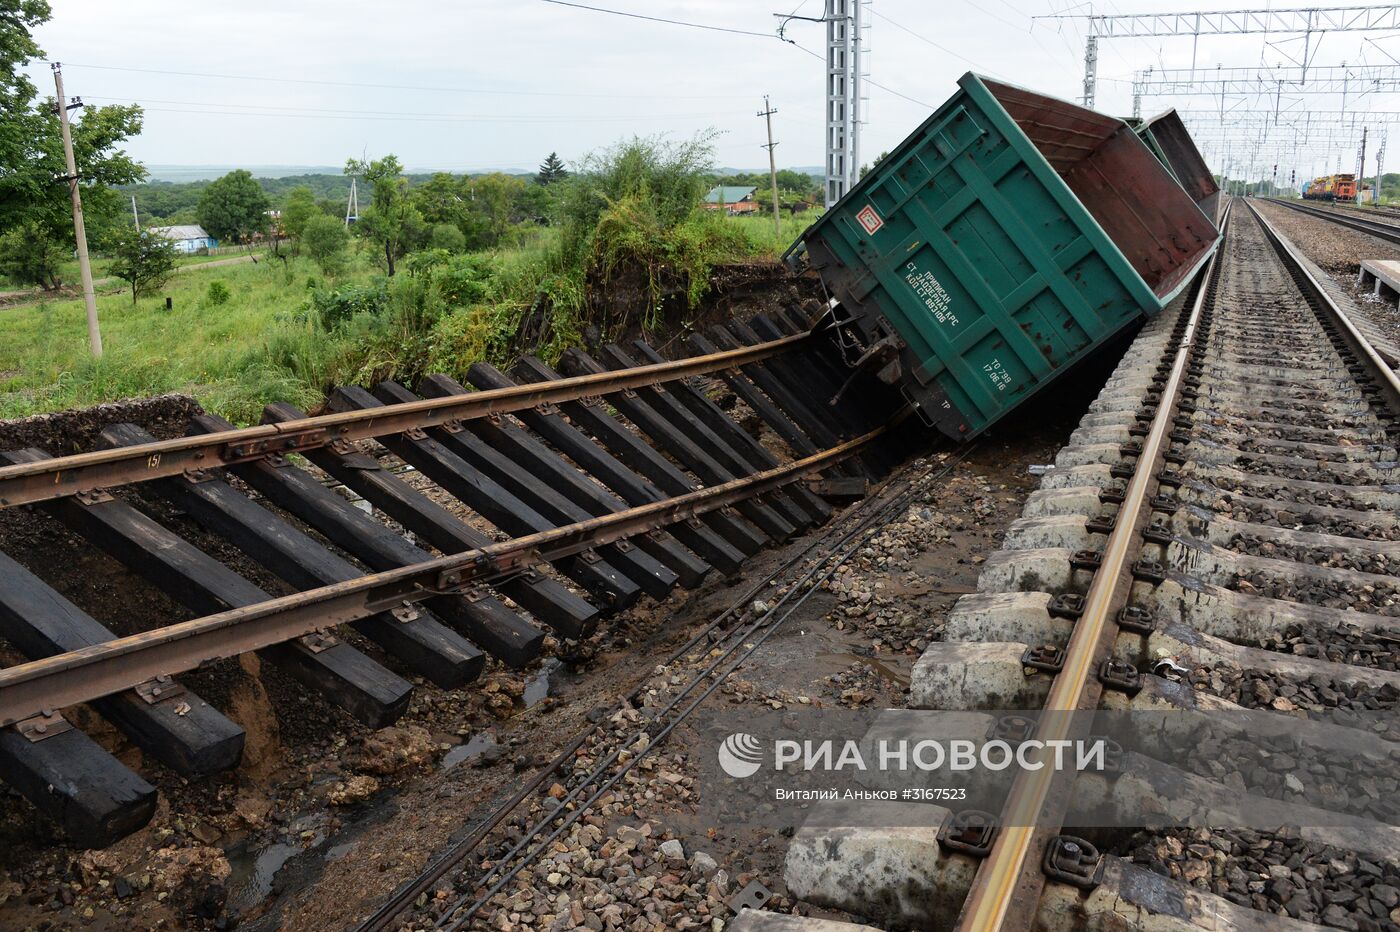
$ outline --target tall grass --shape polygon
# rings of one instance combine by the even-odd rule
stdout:
[[[102,295],[99,304],[106,354],[100,361],[88,357],[82,301],[67,298],[0,312],[0,418],[172,391],[191,393],[207,408],[239,424],[257,422],[263,405],[277,399],[313,409],[332,386],[395,378],[410,382],[430,370],[459,374],[479,359],[506,366],[521,351],[536,352],[551,360],[593,326],[612,339],[606,327],[659,326],[662,293],[679,294],[690,309],[702,300],[716,264],[775,259],[799,236],[809,219],[786,216],[775,234],[770,215],[731,217],[699,208],[711,162],[707,138],[680,143],[637,138],[584,161],[576,174],[555,193],[553,226],[520,226],[498,251],[457,256],[432,252],[411,256],[392,280],[378,275],[364,249],[355,252],[336,279],[328,282],[307,258],[265,261],[175,276],[161,294],[132,304],[124,293]],[[640,271],[652,297],[640,320],[599,318],[597,288],[606,296],[612,276]],[[211,274],[228,286],[229,296],[220,304],[210,299]],[[164,310],[164,295],[173,298],[173,311]]]

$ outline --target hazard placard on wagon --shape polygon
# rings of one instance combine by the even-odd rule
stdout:
[[[857,213],[856,218],[867,234],[873,234],[883,227],[884,222],[876,212],[873,206],[867,204]]]

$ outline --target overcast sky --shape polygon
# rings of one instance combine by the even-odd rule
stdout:
[[[687,136],[708,126],[718,130],[717,161],[724,166],[766,167],[760,104],[771,94],[779,166],[823,163],[823,63],[797,46],[773,39],[776,6],[751,0],[584,0],[593,5],[767,34],[751,36],[642,21],[528,0],[405,0],[375,4],[325,0],[244,0],[236,4],[173,4],[151,0],[53,0],[54,17],[36,36],[50,58],[64,61],[67,92],[96,103],[137,102],[146,107],[145,131],[129,147],[140,160],[152,165],[341,165],[349,155],[395,153],[412,169],[532,168],[552,149],[568,159],[633,133]],[[956,78],[971,69],[1064,98],[1078,98],[1082,71],[1082,23],[1032,22],[1031,16],[1087,7],[1066,0],[874,0],[867,36],[871,85],[862,149],[866,160],[895,145],[956,89]],[[1130,76],[1137,68],[1190,66],[1191,39],[1107,40],[1100,58],[1099,109],[1121,115],[1131,112]],[[1275,64],[1298,52],[1298,41],[1267,47],[1262,35],[1201,39],[1195,55],[1202,66]],[[1388,63],[1387,52],[1400,58],[1400,38],[1365,44],[1361,33],[1325,35],[1315,64]],[[824,31],[820,24],[793,21],[786,34],[802,47],[820,53]],[[1148,12],[1174,6],[1168,2],[1121,0],[1094,7],[1101,12]],[[1147,100],[1148,114],[1166,106],[1219,107],[1218,99]],[[1393,94],[1352,100],[1356,106],[1400,110]],[[1339,98],[1298,97],[1291,106],[1339,109]],[[1301,155],[1300,172],[1324,168],[1328,155]],[[796,8],[799,15],[820,15],[824,0],[808,0]],[[1225,0],[1199,9],[1234,9],[1266,3]],[[31,69],[41,88],[52,86],[47,67]],[[1221,145],[1202,142],[1217,168]],[[1355,163],[1354,143],[1342,161]]]

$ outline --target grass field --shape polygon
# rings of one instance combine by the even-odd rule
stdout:
[[[248,251],[242,247],[221,249],[215,253],[206,255],[179,255],[176,260],[177,267],[193,266],[247,255]],[[62,265],[59,277],[65,288],[80,289],[80,276],[77,261],[74,259]],[[12,280],[4,276],[0,276],[0,291],[32,291],[36,294],[43,294],[37,287]],[[92,258],[92,268],[94,280],[101,280],[108,277],[111,260],[100,256]]]
[[[98,302],[105,356],[94,361],[87,352],[85,316],[81,299],[49,301],[0,312],[0,326],[7,337],[0,345],[0,417],[13,417],[118,399],[176,391],[192,393],[213,410],[245,420],[271,395],[302,402],[314,401],[316,392],[265,365],[265,341],[273,332],[297,325],[295,318],[304,302],[307,278],[321,278],[310,261],[293,259],[289,275],[275,263],[241,264],[197,274],[174,276],[158,296],[144,297],[134,305],[128,292],[100,295]],[[226,303],[215,307],[206,299],[210,281],[224,281],[232,295]],[[173,311],[164,310],[164,295],[173,298]]]
[[[241,424],[255,423],[265,402],[282,399],[308,408],[318,403],[331,383],[384,377],[394,366],[402,346],[429,338],[425,330],[405,330],[402,311],[384,314],[380,320],[360,315],[327,332],[307,310],[311,287],[327,284],[313,263],[304,258],[291,258],[288,265],[261,257],[256,264],[240,264],[173,276],[165,289],[133,305],[129,292],[99,294],[98,303],[105,353],[99,361],[89,357],[82,300],[59,299],[0,310],[0,419],[175,391],[194,395],[206,408]],[[482,328],[513,329],[513,322],[498,319],[515,315],[524,295],[488,308],[448,308],[458,326],[433,330],[432,362],[449,367],[491,344],[477,332]],[[802,232],[811,214],[799,219],[785,217],[781,233],[775,233],[770,216],[724,218],[741,231],[749,246],[734,260],[775,258]],[[490,256],[501,289],[529,290],[536,276],[529,270],[547,251],[550,230],[529,233],[521,246]],[[334,286],[370,283],[377,274],[364,250],[355,256]],[[230,298],[220,306],[208,300],[208,283],[218,280],[228,286]],[[402,273],[391,292],[405,303],[410,284]],[[166,295],[173,299],[173,311],[163,308]],[[186,262],[228,257],[189,257]]]

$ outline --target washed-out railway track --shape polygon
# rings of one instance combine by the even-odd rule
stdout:
[[[1083,737],[1083,710],[1181,713],[1192,731],[1129,748],[1104,772],[1013,771],[991,805],[873,802],[848,820],[835,802],[797,831],[785,858],[788,894],[895,928],[1040,929],[1121,928],[1400,929],[1400,810],[1395,805],[1400,744],[1400,465],[1400,381],[1279,235],[1247,201],[1235,199],[1227,213],[1223,245],[1196,285],[1145,327],[981,574],[977,593],[963,597],[948,614],[944,636],[919,659],[910,683],[910,708],[981,714],[989,737]],[[1073,812],[1107,814],[1136,807],[1153,817],[1112,829],[1108,820],[1080,829]],[[1252,742],[1258,757],[1232,756],[1223,750]],[[1276,822],[1248,824],[1249,809],[1273,813]],[[1002,710],[1042,710],[1018,722]],[[1322,746],[1354,750],[1322,755]]]
[[[185,436],[159,441],[135,424],[114,424],[102,432],[103,449],[58,458],[34,448],[0,452],[0,508],[41,511],[170,598],[192,617],[160,627],[90,616],[45,581],[45,569],[0,545],[0,637],[26,660],[0,670],[0,776],[81,844],[102,847],[146,824],[155,809],[156,789],[62,717],[64,708],[86,702],[152,759],[188,777],[236,767],[244,745],[244,730],[178,680],[179,674],[253,651],[371,728],[391,724],[405,712],[417,676],[445,690],[470,685],[491,659],[518,670],[540,655],[547,631],[567,640],[587,637],[608,614],[699,584],[711,572],[734,575],[756,551],[830,519],[828,495],[855,497],[897,462],[902,405],[893,393],[868,385],[833,404],[847,377],[829,355],[829,335],[815,332],[793,311],[712,328],[689,339],[690,357],[669,361],[643,342],[563,355],[560,372],[524,356],[510,375],[479,363],[465,374],[474,391],[445,376],[428,376],[415,393],[396,383],[334,391],[325,414],[311,417],[287,404],[268,405],[261,426],[239,429],[211,415],[195,417]],[[182,515],[276,579],[277,588],[259,585],[182,535],[171,514]],[[698,377],[715,379],[787,448],[781,459],[711,399]],[[330,487],[338,483],[360,498],[363,509]],[[408,482],[405,467],[427,482]]]

